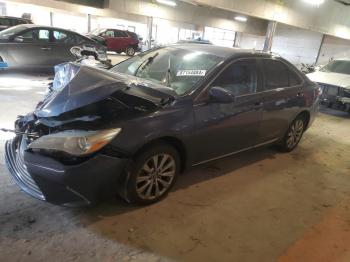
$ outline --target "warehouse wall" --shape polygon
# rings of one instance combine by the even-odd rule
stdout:
[[[108,8],[101,9],[51,0],[12,0],[11,2],[17,2],[48,7],[48,8],[59,9],[71,12],[90,14],[97,16],[115,17],[122,19],[131,20],[137,22],[146,22],[147,17],[152,16],[156,18],[166,19],[175,22],[186,23],[201,26],[207,26],[247,33],[257,35],[265,35],[267,24],[266,20],[263,20],[251,17],[247,23],[238,22],[234,20],[235,13],[217,8],[205,6],[197,6],[185,3],[178,2],[177,8],[175,8],[164,5],[151,3],[150,1],[138,0],[111,0],[108,4]],[[9,0],[1,0],[5,1]]]
[[[253,16],[268,20],[274,20],[285,24],[339,37],[347,39],[350,39],[350,17],[349,15],[350,7],[344,5],[332,0],[326,0],[321,6],[313,6],[302,1],[298,0],[195,0],[197,3],[209,6],[213,6],[220,8]]]
[[[262,50],[264,45],[265,37],[265,36],[254,35],[246,33],[239,33],[241,34],[237,34],[238,38],[236,42],[236,47],[242,48],[245,49],[249,49]]]
[[[109,9],[118,12],[148,16],[165,19],[197,25],[201,25],[224,29],[241,32],[244,32],[257,35],[265,35],[267,24],[265,20],[258,19],[250,17],[247,23],[238,22],[233,19],[235,15],[234,13],[212,7],[207,7],[197,6],[185,3],[178,2],[176,8],[159,4],[155,4],[140,0],[114,0],[109,2]]]
[[[327,63],[330,59],[343,58],[345,57],[350,58],[350,41],[348,40],[338,38],[330,36],[325,36],[325,37],[320,53],[318,64],[323,64]]]
[[[282,24],[278,24],[273,42],[271,51],[279,54],[291,62],[295,64],[305,63],[312,64],[316,62],[317,55],[320,47],[323,34],[289,26]]]

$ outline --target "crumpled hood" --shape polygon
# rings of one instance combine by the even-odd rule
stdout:
[[[142,81],[138,78],[131,76],[98,69],[87,66],[83,66],[69,62],[68,68],[69,66],[77,72],[73,78],[60,91],[52,91],[49,94],[36,109],[34,113],[37,117],[53,117],[58,116],[63,113],[71,111],[102,100],[113,94],[113,96],[118,98],[118,93],[138,97],[159,106],[172,99],[177,95],[172,89],[147,81]]]
[[[311,81],[337,86],[344,87],[350,87],[350,75],[328,72],[326,72],[318,71],[313,73],[307,74],[307,75]]]

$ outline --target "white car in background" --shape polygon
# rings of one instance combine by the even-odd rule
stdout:
[[[321,102],[329,107],[345,111],[350,113],[350,59],[345,58],[343,59],[337,59],[332,61],[320,69],[320,70],[313,73],[307,74],[310,80],[318,83],[322,90]]]

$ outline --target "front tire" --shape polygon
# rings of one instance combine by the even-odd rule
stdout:
[[[301,115],[300,115],[293,121],[281,143],[280,148],[283,152],[290,152],[296,148],[300,141],[306,128],[306,122],[305,118]]]
[[[136,51],[134,47],[130,46],[128,48],[127,46],[126,53],[128,56],[134,56]]]
[[[145,204],[150,204],[158,201],[165,197],[174,184],[178,175],[180,168],[180,158],[176,149],[169,145],[165,144],[157,144],[145,150],[137,156],[135,157],[133,167],[130,168],[129,178],[127,184],[127,200],[132,203]]]

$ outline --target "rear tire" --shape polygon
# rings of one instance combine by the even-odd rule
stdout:
[[[150,204],[158,201],[165,197],[174,184],[178,175],[180,168],[180,159],[179,154],[176,149],[169,145],[164,143],[159,143],[145,150],[135,157],[133,164],[129,169],[129,178],[127,183],[126,194],[127,201],[139,204]]]
[[[303,115],[299,115],[292,123],[288,129],[282,141],[281,142],[280,147],[281,151],[286,152],[290,152],[296,148],[300,141],[306,128],[306,121],[304,116]]]
[[[128,56],[134,56],[136,51],[134,47],[130,46],[128,48],[127,46],[126,53]]]

